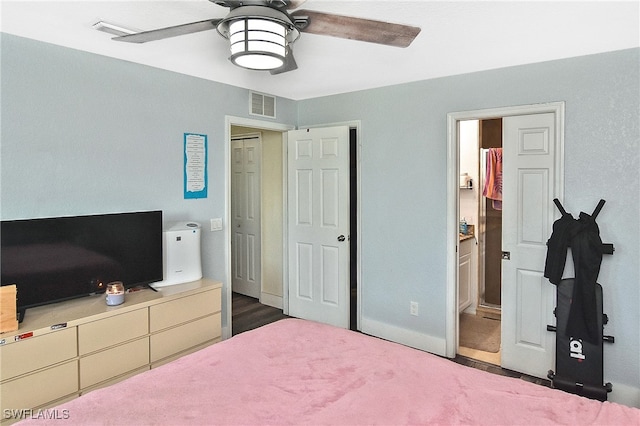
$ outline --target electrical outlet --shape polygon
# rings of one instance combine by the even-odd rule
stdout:
[[[410,315],[417,316],[418,316],[419,312],[419,306],[418,302],[412,301],[410,303]]]

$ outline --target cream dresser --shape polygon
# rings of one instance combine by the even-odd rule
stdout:
[[[26,410],[37,411],[76,397],[87,391],[111,384],[217,342],[221,340],[221,282],[205,279],[166,287],[156,292],[149,288],[126,294],[125,302],[118,306],[106,306],[104,295],[90,296],[50,305],[28,309],[24,320],[17,331],[0,334],[0,402],[3,425],[32,414]]]

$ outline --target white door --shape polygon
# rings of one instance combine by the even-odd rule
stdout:
[[[345,328],[349,326],[349,128],[345,126],[288,131],[288,258],[289,280],[288,284],[289,312],[291,316],[322,322]]]
[[[261,192],[260,173],[261,151],[260,138],[258,136],[249,138],[232,139],[231,167],[232,171],[231,186],[231,202],[232,266],[232,291],[256,298],[260,298],[261,286],[261,258],[260,197]]]
[[[546,330],[546,324],[555,324],[553,312],[555,305],[555,288],[543,275],[547,249],[546,242],[551,234],[554,215],[555,182],[559,178],[555,174],[556,155],[555,118],[554,113],[544,113],[503,118],[503,210],[502,247],[503,251],[502,270],[502,308],[501,363],[502,367],[544,378],[549,370],[554,368],[555,344],[555,334]]]

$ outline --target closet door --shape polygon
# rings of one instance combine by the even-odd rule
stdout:
[[[232,207],[231,211],[232,219],[232,290],[241,294],[260,299],[261,285],[261,175],[260,169],[261,161],[261,141],[260,136],[232,139],[232,176],[231,180],[232,200]]]

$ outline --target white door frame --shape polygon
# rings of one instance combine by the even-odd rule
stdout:
[[[226,303],[226,327],[223,327],[222,334],[223,340],[232,336],[232,298],[231,279],[232,275],[231,254],[231,230],[230,226],[231,214],[231,127],[236,126],[282,132],[286,135],[286,131],[295,129],[295,126],[291,125],[234,116],[225,116],[225,146],[224,150],[225,178],[225,197],[224,230],[225,248],[224,253],[225,271],[225,275],[227,282],[223,283],[223,289],[227,292],[222,296]],[[283,136],[283,153],[286,153],[286,137]],[[286,197],[283,203],[286,213]],[[283,225],[286,225],[286,217],[283,217]]]
[[[356,326],[357,330],[361,330],[361,317],[362,309],[361,305],[362,291],[362,285],[361,252],[362,248],[361,215],[361,169],[360,165],[362,141],[361,139],[362,129],[361,120],[352,120],[350,121],[336,122],[302,126],[298,128],[314,128],[325,127],[348,126],[351,130],[353,127],[356,131],[357,150],[356,148],[357,175],[356,177],[357,197],[356,201],[358,214],[356,219],[357,237],[357,256],[356,265],[350,265],[350,267],[356,267],[357,291],[357,301]],[[285,314],[288,314],[288,285],[283,289],[284,304],[286,308]],[[288,274],[288,264],[286,264],[284,271]],[[285,282],[288,282],[288,275],[285,276]],[[285,255],[285,262],[288,260]],[[288,169],[285,166],[285,171]],[[348,197],[351,198],[351,193]]]
[[[456,356],[458,341],[458,306],[459,218],[459,203],[458,199],[459,183],[459,144],[458,121],[478,119],[479,120],[511,116],[535,114],[540,113],[555,113],[557,150],[555,160],[555,169],[562,170],[564,162],[564,116],[565,106],[564,101],[549,103],[507,107],[447,113],[447,242],[446,297],[445,339],[446,341],[445,356],[452,358]],[[560,173],[555,183],[555,192],[559,198],[563,200],[564,186],[564,173]]]

